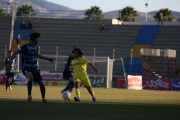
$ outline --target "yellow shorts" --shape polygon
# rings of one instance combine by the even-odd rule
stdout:
[[[91,85],[90,80],[88,76],[80,77],[75,77],[74,75],[74,81],[77,82],[83,83],[81,84],[84,86],[90,87]]]

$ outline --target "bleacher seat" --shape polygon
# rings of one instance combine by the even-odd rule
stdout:
[[[33,30],[27,29],[22,29],[20,28],[21,24],[22,21],[16,21],[14,27],[14,40],[16,40],[17,39],[19,34],[20,34],[21,41],[22,40],[30,40],[30,35],[32,31]],[[29,23],[29,21],[25,21],[27,27],[27,23]]]

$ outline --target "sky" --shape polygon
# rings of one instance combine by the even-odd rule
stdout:
[[[153,11],[158,10],[162,8],[169,8],[171,10],[180,12],[180,6],[179,8],[180,2],[180,0],[151,0],[148,2],[149,0],[45,0],[47,1],[61,5],[68,7],[75,10],[83,10],[88,9],[92,6],[96,6],[100,7],[100,9],[104,12],[105,12],[122,9],[127,6],[131,6],[135,8],[134,9],[141,12],[145,12],[146,10],[145,3],[148,3],[147,11]]]

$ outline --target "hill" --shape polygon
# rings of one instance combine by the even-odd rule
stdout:
[[[86,16],[84,16],[84,11],[86,10],[81,10],[79,11],[72,9],[68,7],[53,3],[49,2],[45,0],[13,0],[13,2],[17,3],[17,7],[21,6],[23,4],[28,4],[32,5],[32,6],[36,11],[37,15],[40,17],[50,17],[61,18],[78,19],[82,19]],[[113,11],[106,12],[104,13],[105,19],[110,19],[117,18],[119,14],[119,10],[115,10]],[[137,16],[137,21],[142,22],[146,21],[145,20],[145,16],[146,14],[142,12],[138,12],[139,16]],[[7,10],[7,2],[10,0],[0,0],[0,8],[4,8],[4,10]],[[154,19],[153,17],[157,11],[151,11],[153,12],[148,12],[148,21],[152,22]],[[180,12],[172,11],[172,15],[176,18],[180,18]],[[11,3],[11,8],[12,10],[12,6],[13,7]]]

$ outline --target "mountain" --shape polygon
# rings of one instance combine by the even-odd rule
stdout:
[[[116,11],[112,11],[104,13],[104,15],[106,19],[110,19],[117,18],[119,15],[119,10],[114,10]],[[137,21],[142,22],[146,21],[145,20],[145,18],[146,14],[142,12],[137,12],[139,16],[137,16]],[[148,17],[148,21],[153,21],[154,20],[152,15],[150,14],[148,14],[147,19]]]
[[[60,18],[77,19],[83,19],[85,17],[84,14],[85,10],[75,10],[68,7],[64,6],[49,2],[45,0],[13,0],[13,2],[11,3],[16,3],[18,8],[19,7],[23,5],[21,4],[27,4],[32,5],[36,12],[38,17],[45,17]],[[105,18],[106,19],[110,19],[117,18],[119,15],[119,10],[116,10],[112,11],[103,13]],[[137,16],[137,21],[140,22],[144,22],[146,14],[142,12],[138,12],[139,16]],[[4,8],[5,11],[7,11],[7,2],[10,0],[0,0],[0,8]],[[151,11],[153,12],[148,12],[148,16],[147,17],[149,22],[155,21],[153,17],[157,11]],[[176,18],[180,18],[180,12],[172,11],[172,15]],[[10,4],[11,6],[11,11],[13,7],[13,4]]]
[[[113,11],[112,11],[104,13],[104,15],[106,19],[110,19],[117,18],[119,15],[119,10],[115,10]],[[136,16],[138,22],[144,22],[146,18],[146,13],[141,12],[137,12],[138,14],[137,18]],[[154,21],[154,15],[157,14],[155,13],[159,11],[150,11],[152,12],[148,12],[147,17],[147,21],[152,22]],[[180,18],[180,12],[172,11],[172,16],[176,18],[176,19],[179,18]]]
[[[13,2],[11,3],[16,3],[18,8],[20,6],[23,4],[28,4],[33,5],[31,6],[35,9],[37,9],[41,10],[39,9],[54,10],[74,10],[67,7],[53,3],[49,2],[45,0],[13,0]],[[0,0],[0,7],[2,8],[6,7],[5,8],[7,7],[7,2],[10,0]],[[13,4],[11,4],[11,8],[12,6]]]

